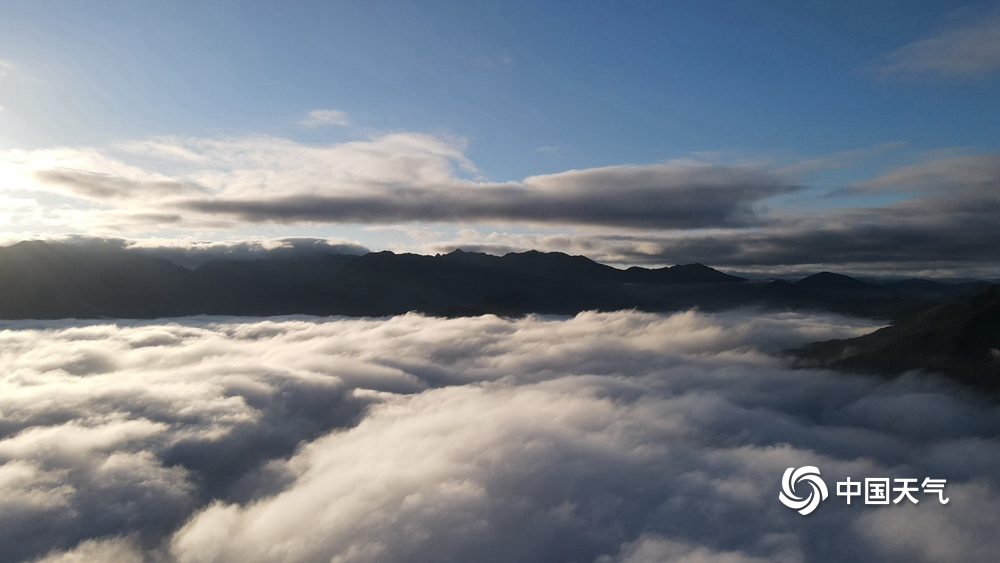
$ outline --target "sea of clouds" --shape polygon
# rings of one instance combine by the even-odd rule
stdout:
[[[854,336],[876,328],[871,322],[827,315],[741,311],[716,314],[583,313],[572,318],[430,318],[413,314],[384,319],[290,317],[266,319],[193,318],[168,321],[4,322],[0,329],[0,560],[201,562],[496,561],[975,561],[1000,552],[1000,407],[933,378],[913,375],[892,381],[813,370],[793,370],[780,351],[811,341]],[[835,481],[868,477],[947,478],[947,506],[922,493],[918,505],[866,506],[834,495]],[[778,501],[785,468],[817,465],[830,488],[830,497],[805,518]]]

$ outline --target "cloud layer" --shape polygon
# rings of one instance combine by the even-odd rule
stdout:
[[[265,199],[227,198],[197,199],[180,203],[184,208],[202,213],[235,216],[244,221],[288,223],[299,222],[372,223],[438,222],[505,222],[591,225],[686,229],[710,226],[748,226],[759,222],[752,205],[767,197],[795,189],[775,176],[755,171],[699,166],[671,165],[647,165],[643,166],[617,166],[530,177],[519,183],[500,185],[452,181],[439,186],[417,187],[384,184],[371,186],[364,194],[325,195],[321,194],[301,194]]]
[[[932,379],[910,378],[891,382],[812,371],[792,371],[776,352],[807,341],[855,335],[874,328],[866,322],[830,316],[742,312],[708,315],[691,312],[667,316],[624,312],[560,317],[434,319],[411,315],[386,319],[195,319],[169,323],[7,323],[1,333],[0,558],[19,561],[47,554],[47,560],[288,561],[455,561],[838,560],[969,560],[996,551],[1000,412]],[[846,476],[947,477],[950,505],[848,507],[833,497],[806,519],[776,501],[784,468],[809,464],[820,467],[828,483]]]
[[[530,177],[518,182],[501,183],[463,177],[475,173],[475,166],[462,154],[463,142],[409,133],[396,133],[366,140],[323,146],[309,146],[269,137],[234,139],[161,139],[121,144],[121,160],[96,152],[64,150],[6,154],[8,173],[23,189],[46,189],[99,206],[96,211],[108,223],[146,220],[155,224],[164,210],[183,215],[189,227],[213,222],[391,224],[413,222],[500,222],[688,229],[711,226],[745,226],[759,223],[756,204],[769,197],[797,189],[778,172],[739,166],[720,166],[687,162],[603,167]]]
[[[531,234],[480,233],[475,230],[464,230],[456,240],[434,242],[427,251],[449,251],[455,248],[500,253],[534,248],[584,254],[606,263],[631,264],[641,263],[666,264],[701,262],[737,269],[761,268],[772,272],[789,266],[862,272],[925,271],[935,275],[953,273],[994,278],[1000,263],[1000,153],[943,157],[895,169],[883,175],[839,189],[835,195],[881,198],[890,198],[891,202],[868,206],[835,207],[813,212],[773,210],[767,223],[756,228],[653,232],[578,232],[571,234]]]

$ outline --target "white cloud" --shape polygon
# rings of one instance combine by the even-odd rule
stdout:
[[[309,128],[313,128],[323,126],[339,126],[343,127],[349,125],[346,113],[340,110],[322,109],[317,109],[309,112],[306,118],[299,122],[299,125]]]
[[[767,559],[752,557],[740,552],[718,552],[698,545],[694,545],[679,541],[670,540],[654,534],[649,534],[641,537],[636,541],[626,545],[618,558],[603,557],[598,559],[596,563],[610,563],[614,561],[621,563],[656,563],[668,561],[679,563],[762,563],[766,561],[778,562],[787,561],[793,562],[803,560],[799,553],[777,553]]]
[[[543,317],[435,319],[412,314],[388,319],[189,319],[171,322],[5,322],[0,339],[0,558],[13,561],[45,555],[52,561],[79,561],[89,557],[175,561],[558,560],[640,561],[667,558],[695,561],[968,559],[997,549],[993,522],[978,515],[1000,513],[998,408],[969,399],[934,380],[905,379],[894,382],[791,369],[774,353],[807,341],[855,335],[874,327],[869,322],[815,314],[660,314],[586,313],[568,319]],[[943,476],[949,479],[947,514],[929,506],[849,509],[832,498],[806,520],[777,501],[778,482],[785,467],[819,465],[827,482],[849,475]]]
[[[98,561],[120,563],[145,563],[147,559],[135,542],[125,538],[111,538],[102,540],[86,540],[71,550],[63,552],[55,552],[48,556],[39,559],[36,563],[92,563]]]
[[[921,76],[935,76],[949,78],[968,78],[992,73],[1000,70],[1000,14],[993,13],[977,21],[964,26],[943,30],[930,37],[907,44],[888,54],[879,69],[883,74],[890,75]]]
[[[918,505],[904,505],[893,511],[882,511],[866,514],[857,522],[857,528],[872,541],[885,545],[912,561],[987,561],[993,558],[1000,544],[995,538],[986,539],[979,535],[985,529],[995,529],[1000,523],[1000,514],[995,510],[976,512],[947,510],[948,506],[935,503],[922,503]],[[949,506],[952,502],[1000,506],[1000,501],[994,488],[978,482],[956,484],[948,490]]]

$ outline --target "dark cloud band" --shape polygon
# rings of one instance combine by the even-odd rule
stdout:
[[[360,223],[389,224],[403,222],[507,222],[682,229],[729,226],[747,226],[761,223],[753,207],[759,200],[798,189],[779,177],[765,173],[723,168],[691,168],[655,165],[642,167],[612,167],[528,178],[523,185],[511,185],[459,183],[446,189],[430,189],[400,186],[367,188],[364,195],[294,195],[264,199],[200,198],[181,203],[182,208],[201,213],[230,215],[244,221],[286,223],[305,222]]]

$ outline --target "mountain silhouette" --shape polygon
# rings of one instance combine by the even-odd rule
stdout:
[[[458,316],[490,313],[513,316],[528,314],[573,314],[586,310],[618,310],[671,311],[695,308],[712,311],[747,306],[777,309],[810,309],[898,320],[935,305],[935,299],[831,273],[821,273],[792,284],[781,280],[761,282],[730,275],[698,263],[654,269],[636,267],[620,269],[563,253],[530,251],[499,256],[459,251],[434,256],[377,252],[362,255],[322,254],[249,260],[213,260],[192,270],[118,246],[31,241],[0,248],[0,318],[152,318],[202,314],[255,316],[292,314],[382,316],[416,311],[431,315]]]
[[[814,343],[792,352],[803,366],[824,366],[852,371],[871,372],[893,375],[916,369],[944,374],[955,380],[978,388],[1000,391],[1000,285],[992,285],[978,294],[932,308],[893,325],[857,338]]]

